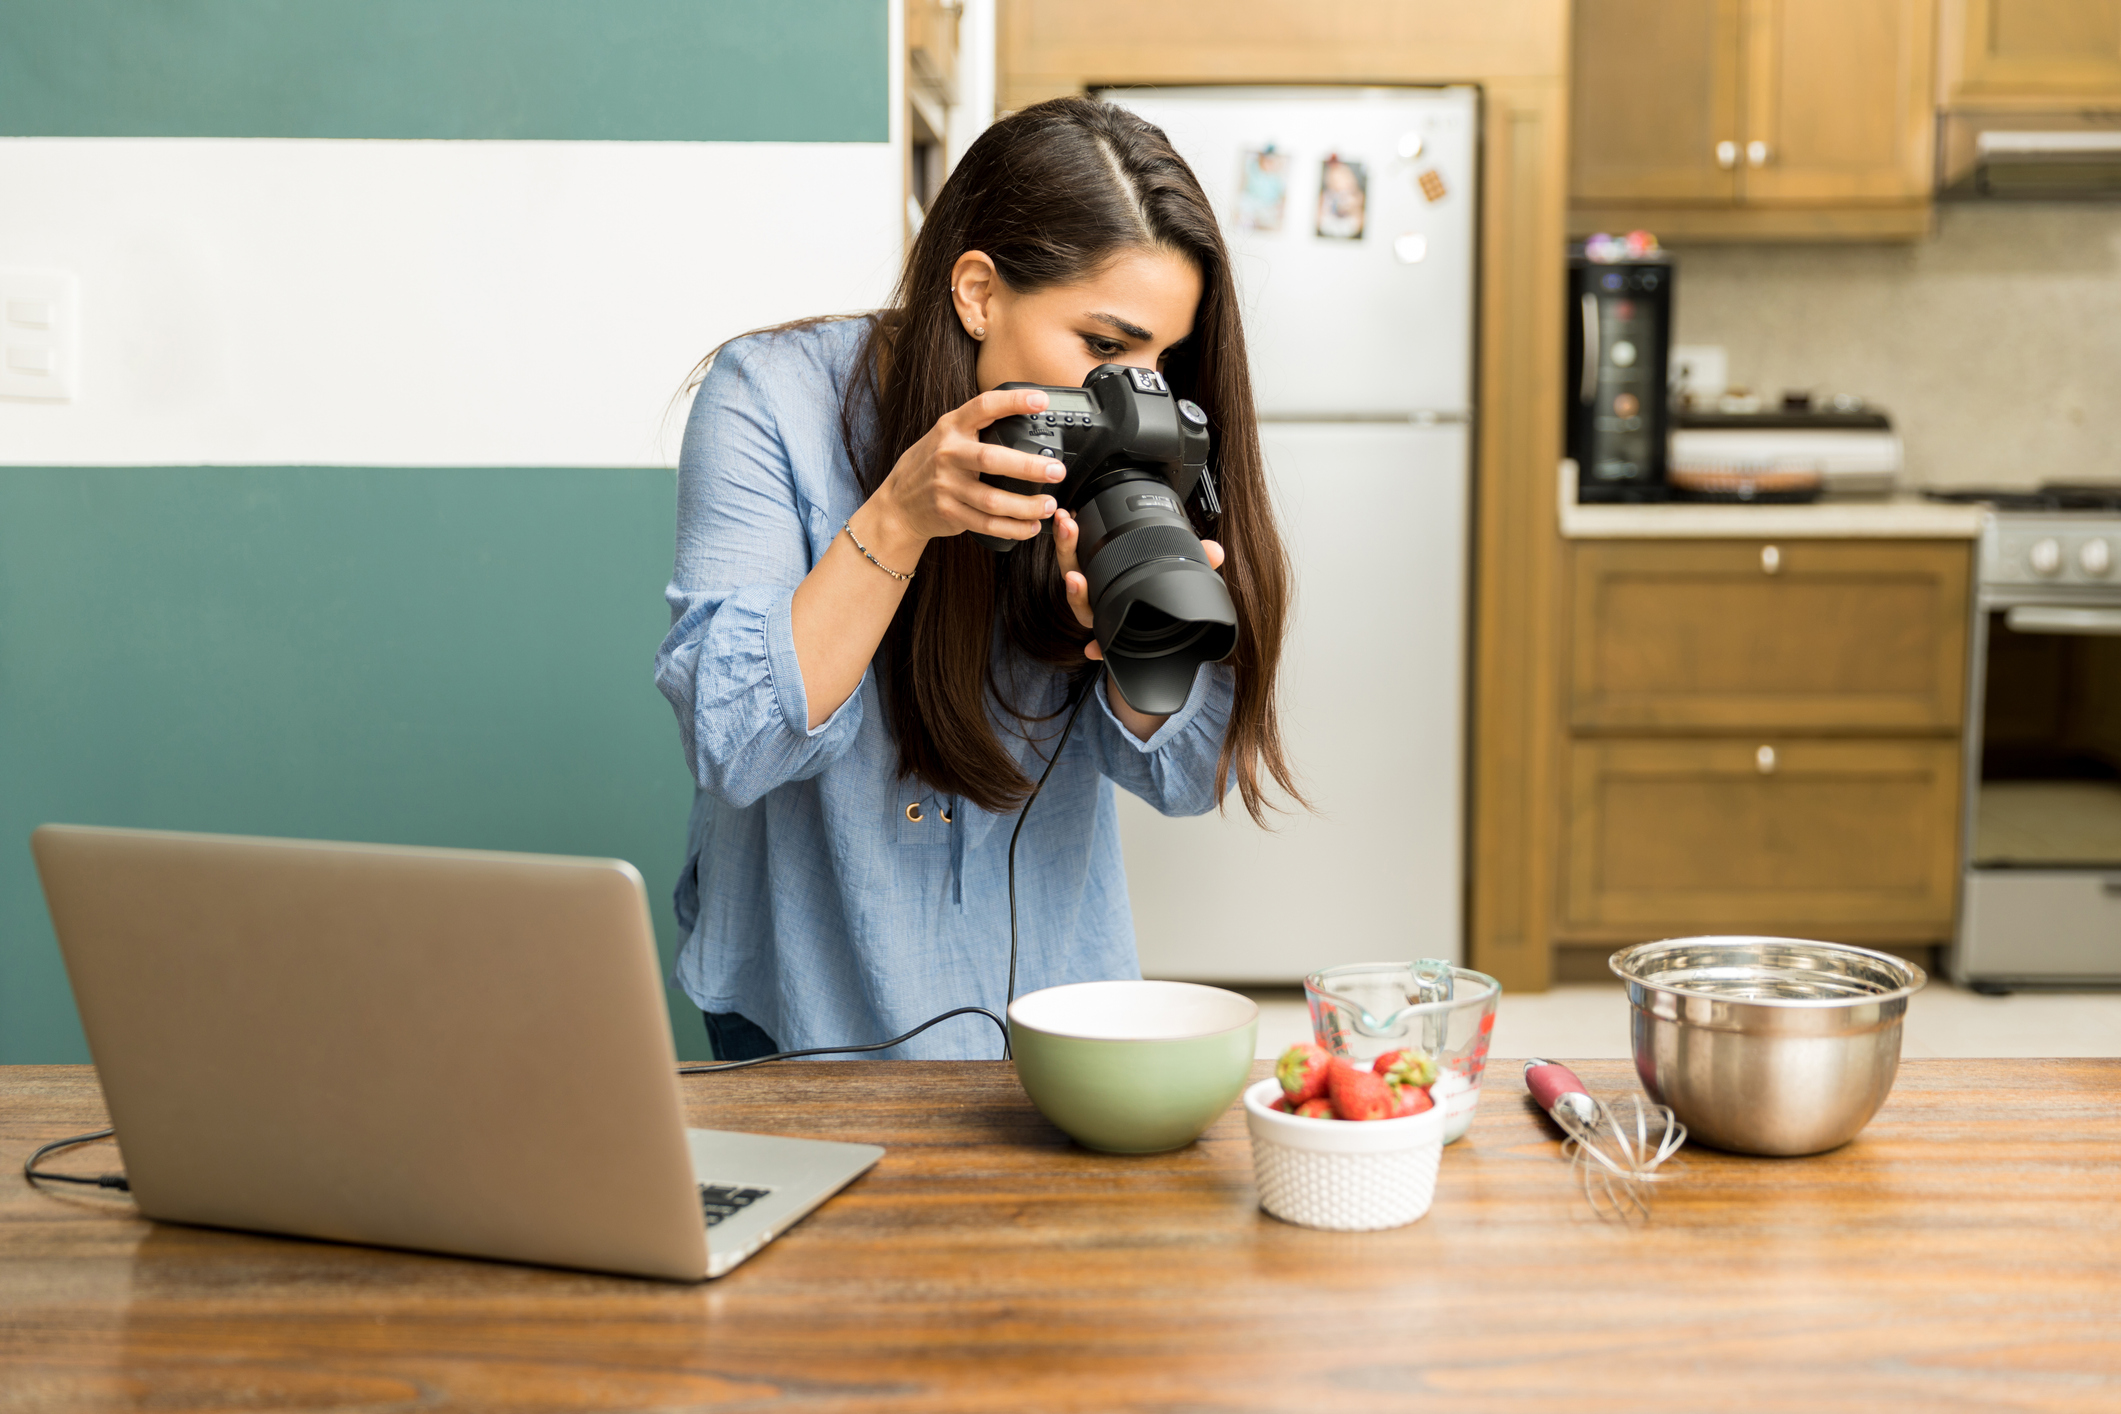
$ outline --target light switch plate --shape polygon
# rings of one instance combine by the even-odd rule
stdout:
[[[69,402],[78,395],[79,336],[78,281],[70,271],[0,267],[0,398]]]
[[[1674,345],[1669,355],[1669,378],[1673,393],[1698,404],[1721,396],[1728,387],[1727,351],[1725,346],[1705,345]]]

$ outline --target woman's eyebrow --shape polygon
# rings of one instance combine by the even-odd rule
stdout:
[[[1105,324],[1135,340],[1150,342],[1154,340],[1154,335],[1150,331],[1112,314],[1099,312],[1092,312],[1085,315],[1088,319]]]

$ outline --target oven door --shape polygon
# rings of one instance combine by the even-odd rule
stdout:
[[[1954,977],[1977,985],[2121,985],[2121,603],[2013,603],[1987,609],[1977,631],[1977,748],[1970,776],[1967,870]]]

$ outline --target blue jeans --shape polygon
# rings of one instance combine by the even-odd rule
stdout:
[[[772,1054],[781,1049],[772,1037],[751,1020],[739,1013],[710,1013],[703,1010],[702,1014],[716,1061],[746,1060]]]

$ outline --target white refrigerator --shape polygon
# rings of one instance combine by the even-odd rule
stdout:
[[[1182,88],[1111,90],[1103,95],[1163,127],[1220,212],[1236,268],[1272,495],[1294,565],[1297,600],[1280,672],[1283,739],[1316,814],[1281,815],[1270,832],[1253,825],[1233,792],[1225,815],[1169,820],[1122,792],[1121,827],[1141,963],[1145,976],[1292,985],[1309,971],[1346,962],[1462,957],[1467,588],[1478,118],[1473,88]]]

